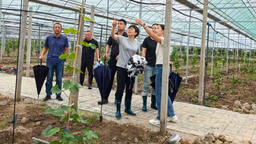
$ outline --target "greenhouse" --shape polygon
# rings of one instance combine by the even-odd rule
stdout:
[[[58,144],[95,143],[135,143],[204,144],[208,143],[223,144],[256,144],[256,0],[251,0],[0,0],[0,105],[1,109],[0,118],[0,144],[41,143]]]

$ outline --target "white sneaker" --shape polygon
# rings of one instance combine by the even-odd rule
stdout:
[[[167,120],[169,122],[175,122],[179,119],[178,118],[176,115],[172,117],[168,117]]]
[[[153,119],[149,120],[149,123],[153,125],[159,125],[160,123],[161,122],[157,119]]]

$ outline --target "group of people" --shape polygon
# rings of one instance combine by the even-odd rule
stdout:
[[[117,72],[117,89],[115,94],[116,118],[121,119],[121,103],[124,90],[126,88],[125,97],[125,114],[136,115],[131,109],[132,95],[133,86],[135,81],[135,77],[128,77],[127,71],[126,67],[130,58],[134,55],[140,55],[140,44],[136,39],[140,32],[139,28],[135,25],[130,25],[127,30],[127,34],[125,31],[127,23],[124,19],[119,19],[118,22],[114,19],[112,25],[111,34],[106,44],[105,53],[102,59],[107,59],[109,50],[111,49],[110,60],[109,58],[108,65],[111,70],[111,79],[106,92],[98,103],[99,104],[107,104],[108,100],[116,74]],[[142,57],[145,57],[148,62],[144,69],[144,82],[142,92],[142,96],[143,102],[142,111],[147,111],[147,100],[150,83],[150,77],[156,74],[155,80],[156,84],[155,89],[151,88],[151,108],[159,111],[156,119],[149,120],[150,124],[156,125],[160,124],[161,93],[162,79],[163,52],[164,46],[163,47],[164,38],[164,25],[157,24],[153,24],[150,29],[141,19],[136,19],[136,23],[142,26],[149,35],[143,42],[142,47]],[[49,69],[46,85],[46,96],[43,101],[51,99],[51,92],[54,70],[56,75],[56,83],[61,90],[62,84],[62,78],[64,65],[64,61],[57,58],[62,54],[68,52],[68,39],[61,34],[62,27],[60,23],[55,23],[53,27],[54,34],[47,37],[45,43],[44,48],[39,59],[43,61],[44,54],[48,51],[46,64]],[[92,38],[92,33],[87,30],[83,39],[87,43],[96,44],[96,50],[89,47],[83,46],[82,53],[81,70],[84,74],[80,74],[80,84],[83,85],[85,69],[87,68],[88,74],[88,89],[92,89],[94,55],[96,51],[97,61],[101,61],[98,46],[98,42]],[[167,121],[176,122],[178,119],[174,112],[173,106],[170,98],[168,96],[168,110],[167,114],[168,116]],[[56,94],[56,99],[62,101],[61,93]],[[117,26],[117,32],[115,31]]]

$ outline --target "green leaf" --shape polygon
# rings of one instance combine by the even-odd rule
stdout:
[[[69,55],[69,53],[66,53],[61,55],[60,54],[59,59],[66,59]]]
[[[73,115],[77,114],[75,109],[71,109],[71,115]]]
[[[70,65],[69,65],[65,68],[65,72],[69,71],[73,71],[74,68]]]
[[[77,86],[72,84],[69,89],[71,92],[78,92],[80,90],[76,87]]]
[[[96,22],[94,20],[89,18],[85,16],[84,15],[84,20],[89,21]]]
[[[72,121],[75,122],[80,122],[78,120],[79,116],[78,115],[74,115]]]
[[[90,47],[90,46],[87,42],[81,41],[80,40],[80,44],[84,45],[82,46]]]
[[[65,29],[62,31],[66,34],[65,35],[69,33],[70,33],[70,29]]]
[[[74,8],[79,8],[80,9],[82,7],[78,6],[74,6]]]
[[[75,85],[77,88],[82,88],[83,86],[79,83],[76,82]]]
[[[44,137],[50,137],[54,134],[49,134],[49,131],[54,128],[52,126],[48,126],[45,130],[42,131]]]
[[[89,124],[92,123],[88,120],[83,120],[83,118],[79,116],[77,119],[78,122],[85,124]]]
[[[57,141],[54,141],[50,142],[50,144],[61,144],[61,143]]]
[[[54,108],[53,110],[49,105],[45,110],[44,114],[45,113],[46,114],[50,114],[54,112]]]
[[[81,142],[83,139],[83,137],[79,135],[76,135],[75,133],[74,138],[77,142]]]
[[[74,136],[75,135],[73,135],[68,132],[64,132],[65,137],[70,138],[72,138],[73,140]]]
[[[89,43],[90,47],[93,49],[97,48],[96,47],[96,45],[94,44]]]
[[[70,29],[65,29],[62,31],[66,34],[70,33],[75,34],[79,32],[79,30],[74,30],[74,28],[68,28]]]
[[[63,87],[65,90],[69,89],[72,84],[73,83],[69,80],[66,80],[65,82],[64,80]]]
[[[70,33],[75,34],[79,32],[79,30],[74,30]]]
[[[75,68],[75,73],[79,72],[83,74],[83,73],[79,68]]]
[[[59,109],[55,111],[54,112],[54,116],[60,116],[64,114],[64,110],[60,109]]]
[[[59,89],[58,85],[55,85],[55,87],[54,85],[50,91],[53,93],[59,93],[63,92]]]
[[[69,140],[64,133],[60,133],[60,141],[63,143],[68,143],[69,141]]]
[[[55,128],[51,129],[48,133],[48,134],[52,134],[52,135],[57,133],[62,129],[60,128]]]
[[[90,141],[92,138],[98,138],[97,132],[92,132],[91,130],[85,129],[83,131],[84,135],[85,134]]]
[[[64,105],[61,105],[60,108],[61,109],[65,111],[68,111],[69,107]]]
[[[75,59],[75,53],[71,53],[68,57],[68,59],[72,60]]]
[[[63,116],[60,121],[67,121],[68,120],[68,116]]]

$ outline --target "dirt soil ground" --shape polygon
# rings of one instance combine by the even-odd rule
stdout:
[[[79,133],[85,128],[98,132],[99,139],[94,139],[93,142],[102,144],[109,143],[145,143],[164,144],[168,139],[171,135],[166,133],[166,136],[159,136],[158,132],[154,132],[150,130],[140,126],[131,124],[119,124],[115,122],[104,120],[104,124],[99,128],[99,120],[94,118],[92,115],[86,114],[84,119],[89,119],[91,122],[91,124],[70,123],[70,133]],[[60,118],[54,116],[50,114],[44,114],[44,110],[46,107],[45,103],[38,104],[34,104],[31,102],[19,102],[16,106],[16,113],[18,113],[18,121],[15,134],[15,144],[31,144],[35,143],[31,141],[31,138],[34,137],[48,141],[57,140],[59,136],[55,135],[53,137],[47,138],[43,137],[42,132],[44,129],[50,125],[56,127],[65,126],[65,122],[60,122]],[[0,118],[0,144],[8,144],[12,143],[12,124],[7,123],[12,120],[13,114],[13,100],[8,98],[9,97],[0,96],[0,107],[1,111]],[[27,118],[27,121],[20,122],[24,117]]]
[[[256,103],[256,99],[255,95],[256,91],[255,87],[256,83],[256,79],[254,78],[250,80],[249,81],[248,76],[251,76],[251,74],[241,74],[241,72],[235,70],[235,68],[231,68],[230,67],[228,75],[223,68],[224,73],[222,77],[223,78],[222,82],[223,84],[220,88],[220,92],[218,92],[218,90],[216,86],[213,82],[215,82],[214,77],[210,77],[210,75],[207,75],[206,90],[206,98],[208,98],[209,98],[208,104],[212,106],[217,108],[221,108],[223,106],[227,106],[228,108],[232,108],[234,104],[235,101],[238,100],[242,102],[240,103],[244,103],[246,102],[250,104],[254,103],[255,104]],[[176,100],[184,101],[188,102],[192,102],[194,98],[198,97],[199,75],[194,73],[194,77],[188,79],[188,83],[187,84],[183,81],[180,86],[179,91],[176,97]],[[234,79],[238,78],[239,82],[234,85],[234,87],[232,83],[233,78],[234,76]],[[208,97],[212,96],[211,95],[214,95],[219,98],[215,100]]]

